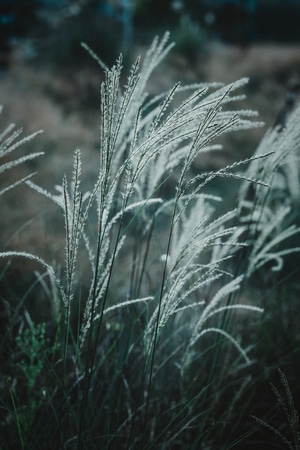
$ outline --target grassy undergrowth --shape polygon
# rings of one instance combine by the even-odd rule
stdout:
[[[296,108],[284,126],[269,131],[252,157],[212,172],[194,173],[193,162],[204,153],[219,150],[223,133],[244,131],[260,125],[252,111],[236,110],[236,104],[243,96],[238,93],[248,80],[243,79],[229,85],[216,83],[182,86],[178,85],[152,99],[147,95],[146,86],[151,73],[172,47],[166,34],[161,40],[155,39],[144,60],[136,59],[122,88],[122,57],[109,69],[97,60],[105,72],[105,81],[101,84],[100,138],[98,160],[98,175],[88,191],[81,179],[81,152],[77,149],[74,154],[73,173],[51,192],[33,183],[31,176],[19,180],[57,205],[65,220],[65,259],[63,272],[57,264],[25,251],[5,251],[1,253],[1,284],[8,278],[10,266],[15,260],[38,265],[37,282],[44,291],[47,320],[38,322],[25,294],[19,305],[12,304],[8,295],[2,294],[2,316],[6,323],[1,341],[1,448],[118,449],[187,449],[275,448],[272,436],[259,433],[272,430],[264,424],[274,419],[272,390],[266,386],[277,366],[287,373],[289,364],[299,353],[299,334],[294,323],[295,314],[297,242],[300,181],[298,163],[300,109]],[[6,158],[0,167],[1,173],[40,154],[7,160],[14,150],[32,137],[22,140],[9,128],[1,136],[0,157]],[[240,183],[236,198],[236,208],[220,214],[223,197],[209,194],[209,183],[217,178],[228,184],[232,178]],[[262,391],[272,403],[262,407],[257,400]],[[289,443],[288,421],[283,421],[281,433]],[[296,448],[297,438],[294,427],[291,448]],[[292,345],[294,354],[290,355],[288,345]]]

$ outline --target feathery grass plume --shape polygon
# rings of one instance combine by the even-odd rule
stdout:
[[[81,151],[75,150],[71,181],[66,174],[54,194],[27,180],[27,185],[54,202],[62,211],[65,221],[65,273],[60,277],[51,265],[40,258],[25,252],[4,252],[0,257],[18,256],[33,259],[46,268],[61,297],[63,313],[60,338],[64,341],[57,365],[62,365],[60,376],[55,365],[53,372],[56,382],[46,410],[48,434],[55,433],[58,448],[76,445],[78,449],[96,445],[102,447],[151,448],[151,440],[159,445],[163,438],[170,448],[175,439],[191,439],[193,433],[189,428],[200,420],[205,430],[206,398],[202,399],[211,381],[210,376],[204,377],[195,396],[179,381],[190,368],[195,346],[203,336],[217,334],[219,340],[233,344],[240,356],[248,363],[249,356],[236,336],[231,334],[224,318],[237,309],[247,312],[261,313],[261,308],[227,300],[241,288],[245,275],[236,276],[233,261],[250,224],[238,222],[239,208],[219,216],[217,206],[222,199],[202,191],[213,178],[234,178],[257,185],[262,190],[269,180],[261,180],[258,171],[236,172],[245,164],[256,165],[270,157],[270,149],[245,161],[239,161],[217,171],[193,175],[191,168],[195,159],[221,146],[214,141],[226,133],[249,129],[259,125],[253,112],[229,109],[231,103],[242,98],[234,93],[246,84],[247,78],[225,86],[215,83],[203,83],[181,87],[178,83],[167,92],[150,99],[145,86],[154,69],[172,47],[167,33],[161,40],[156,38],[142,62],[139,57],[134,63],[124,87],[122,87],[122,56],[111,69],[105,67],[105,80],[101,85],[98,172],[91,189],[84,191],[81,181]],[[276,235],[270,243],[262,233],[253,263],[254,268],[266,262],[278,240]],[[82,282],[80,271],[82,249],[86,251],[89,274],[88,288],[81,296],[79,287]],[[160,388],[172,389],[175,378],[180,399],[171,393],[174,406],[170,406],[167,399],[161,399]],[[167,188],[172,199],[164,198],[163,189],[171,178],[177,180]],[[71,315],[78,312],[78,322],[74,332]],[[180,103],[176,94],[187,95]],[[53,416],[51,424],[48,419],[49,410]],[[210,371],[214,377],[214,359]],[[163,409],[159,416],[154,412]],[[164,383],[159,386],[160,376]],[[226,372],[227,365],[220,373]]]
[[[256,203],[265,205],[266,203],[276,207],[284,205],[298,204],[299,200],[298,196],[300,184],[299,165],[294,162],[299,159],[300,133],[297,125],[300,115],[300,105],[297,106],[291,115],[290,115],[284,128],[280,129],[276,127],[268,131],[260,143],[255,153],[258,157],[272,151],[273,155],[265,160],[260,161],[259,159],[253,161],[249,166],[247,171],[247,175],[259,174],[260,178],[272,187],[270,190],[262,190],[259,186],[255,186],[255,191]],[[240,194],[240,202],[249,200],[249,187],[245,184],[241,187]]]
[[[247,233],[246,237],[251,247],[248,260],[249,262],[247,276],[249,276],[263,265],[273,260],[274,264],[272,270],[277,271],[282,268],[284,261],[283,256],[300,251],[299,246],[286,247],[292,237],[300,232],[300,227],[294,223],[299,221],[295,214],[299,209],[300,176],[299,167],[300,134],[298,125],[300,118],[300,106],[299,104],[288,118],[284,129],[276,127],[268,131],[256,150],[255,154],[258,158],[251,162],[244,176],[251,178],[254,174],[259,175],[264,182],[269,185],[269,189],[264,189],[258,184],[250,186],[245,183],[241,186],[239,197],[239,206],[241,213],[241,223],[247,224]],[[267,159],[260,160],[259,156],[270,154]]]
[[[210,253],[215,244],[219,245],[223,241],[228,237],[228,243],[230,247],[234,247],[234,243],[229,240],[235,231],[234,227],[226,227],[226,223],[234,217],[234,212],[225,215],[215,220],[211,220],[211,216],[214,210],[204,196],[199,196],[189,214],[181,213],[180,218],[173,225],[172,233],[173,233],[168,253],[165,257],[165,282],[162,300],[160,303],[160,316],[156,332],[158,337],[160,331],[170,317],[183,302],[194,298],[194,294],[203,290],[205,286],[209,286],[215,281],[223,275],[222,264],[228,257],[227,253],[220,260],[216,259],[214,253],[214,259],[205,263],[201,261],[200,257]],[[149,321],[145,337],[148,350],[151,348],[151,339],[149,339],[154,333],[153,327],[157,320],[158,306]]]
[[[39,152],[30,153],[24,156],[19,157],[11,160],[7,160],[12,152],[16,150],[23,145],[30,141],[36,136],[43,131],[39,131],[35,132],[28,136],[18,139],[22,132],[22,129],[14,130],[15,126],[14,124],[10,124],[1,132],[0,136],[0,174],[26,162],[35,159],[45,153]],[[12,183],[0,190],[0,196],[20,184],[32,177],[35,173],[32,173]],[[3,108],[4,107],[0,106],[0,115],[2,112]],[[2,157],[5,162],[1,162]]]
[[[188,179],[188,172],[194,159],[203,151],[207,152],[213,140],[224,133],[260,125],[247,119],[255,114],[248,111],[223,111],[221,107],[238,98],[231,94],[246,83],[248,79],[243,79],[224,87],[203,84],[191,86],[192,94],[172,111],[169,106],[177,91],[182,91],[178,84],[165,95],[160,104],[151,103],[151,110],[147,104],[145,88],[147,80],[156,66],[173,45],[167,45],[168,33],[161,40],[155,39],[146,56],[140,70],[140,57],[133,66],[123,92],[120,87],[122,64],[121,56],[111,70],[106,69],[106,80],[101,87],[101,106],[99,175],[92,192],[79,193],[80,155],[76,153],[74,171],[74,192],[72,198],[68,198],[66,181],[62,184],[63,199],[49,194],[29,181],[28,185],[43,193],[60,205],[64,205],[67,235],[66,242],[67,247],[66,266],[68,285],[66,298],[70,301],[72,297],[70,293],[74,275],[79,236],[83,237],[89,254],[93,273],[93,280],[85,309],[82,332],[83,337],[93,324],[93,318],[102,316],[95,312],[99,309],[104,312],[110,277],[114,263],[124,243],[125,235],[122,229],[123,218],[126,212],[138,206],[138,216],[144,217],[146,227],[150,218],[147,214],[148,206],[156,202],[160,204],[162,200],[153,198],[174,170],[182,167],[173,209],[179,214],[184,182]],[[98,220],[98,232],[97,241],[93,245],[84,231],[93,202],[97,202]],[[199,248],[185,269],[185,277],[181,269],[177,274],[181,287],[200,269],[191,262],[201,253]],[[189,250],[191,255],[199,245],[197,241],[203,232],[200,223],[193,232]],[[228,230],[209,237],[208,242],[232,232]],[[186,196],[185,210],[196,194]],[[117,224],[119,228],[114,243],[111,236]],[[194,210],[199,210],[199,217],[204,206],[196,203]],[[230,174],[229,170],[223,169],[222,175],[235,176]],[[174,288],[172,298],[168,303],[171,305],[177,292]],[[220,175],[209,173],[208,180]],[[87,204],[85,211],[82,204],[83,196]],[[192,214],[190,223],[198,219]],[[172,229],[179,216],[171,224]],[[207,90],[217,88],[210,94]],[[201,244],[201,248],[208,244]]]

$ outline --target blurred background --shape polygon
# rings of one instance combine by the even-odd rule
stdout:
[[[299,42],[299,33],[300,5],[298,0],[0,0],[1,60],[2,67],[8,64],[10,52],[18,45],[26,45],[28,53],[37,56],[38,50],[47,40],[48,50],[54,58],[67,57],[69,61],[76,53],[76,42],[78,38],[90,41],[107,62],[112,61],[119,51],[131,51],[134,45],[148,40],[151,35],[168,28],[177,36],[180,49],[185,51],[187,57],[195,58],[207,40],[217,40],[246,47],[262,42],[275,42],[286,43]],[[53,45],[63,38],[64,44],[55,50]]]
[[[171,33],[171,37],[176,43],[176,47],[168,61],[168,72],[162,71],[167,79],[157,78],[151,89],[158,90],[180,79],[187,82],[202,81],[219,81],[230,82],[243,75],[250,76],[249,92],[253,97],[262,86],[264,79],[268,78],[268,88],[262,92],[267,105],[256,105],[265,119],[272,119],[266,116],[268,107],[273,114],[280,105],[276,104],[277,96],[280,101],[290,82],[299,77],[300,5],[299,0],[0,0],[0,73],[2,83],[9,70],[21,69],[21,64],[39,71],[39,78],[46,78],[45,71],[52,71],[49,84],[53,99],[62,101],[65,110],[73,109],[78,101],[81,106],[95,107],[95,95],[90,95],[95,87],[99,88],[94,62],[80,46],[82,41],[88,44],[106,64],[111,65],[122,51],[127,66],[137,54],[143,53],[156,34],[162,35],[168,29]],[[7,102],[4,93],[0,90],[1,102]]]
[[[231,82],[242,76],[250,77],[248,88],[249,105],[258,111],[267,125],[271,125],[282,105],[291,84],[298,80],[300,67],[300,2],[296,0],[0,0],[0,103],[4,104],[7,118],[23,124],[25,128],[48,127],[55,119],[45,117],[47,108],[60,106],[62,115],[74,113],[77,108],[90,110],[99,106],[99,81],[102,76],[94,61],[80,45],[82,41],[88,44],[106,64],[111,66],[121,51],[124,56],[124,63],[127,67],[138,54],[143,54],[155,35],[161,35],[168,29],[171,33],[171,39],[177,43],[175,49],[153,79],[149,89],[150,94],[169,87],[180,79],[184,82],[207,81]],[[13,88],[20,94],[21,84],[25,97],[30,90],[33,97],[27,106],[33,110],[31,116],[23,115],[20,105],[14,108]],[[43,117],[36,117],[34,109],[37,93],[39,98],[43,97]]]

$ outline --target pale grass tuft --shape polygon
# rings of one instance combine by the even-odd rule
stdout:
[[[15,131],[14,132],[15,124],[10,124],[1,132],[0,137],[0,174],[8,170],[10,170],[29,161],[33,160],[44,154],[44,152],[32,152],[24,156],[19,157],[11,160],[7,162],[1,163],[1,158],[7,159],[8,155],[9,155],[20,147],[28,143],[29,142],[42,132],[42,130],[35,132],[30,135],[20,139],[18,139],[22,132],[22,127]],[[0,190],[0,196],[4,194],[22,183],[27,182],[36,173],[32,173],[10,184],[6,187]],[[3,109],[0,105],[0,115]]]

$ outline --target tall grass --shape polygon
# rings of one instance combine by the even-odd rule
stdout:
[[[81,150],[75,150],[72,175],[64,175],[62,183],[53,193],[27,179],[21,181],[57,205],[65,219],[65,262],[63,275],[51,263],[31,253],[11,251],[0,252],[1,259],[25,258],[36,261],[46,271],[40,278],[51,302],[49,321],[55,331],[47,335],[43,324],[36,324],[31,320],[30,309],[24,311],[25,319],[15,332],[17,336],[13,346],[15,373],[3,369],[1,385],[4,390],[1,425],[5,431],[2,447],[37,448],[117,449],[122,448],[231,448],[238,422],[235,411],[242,391],[250,386],[253,348],[257,343],[246,339],[239,326],[242,320],[253,320],[263,312],[258,298],[248,304],[245,300],[249,284],[257,271],[279,271],[287,254],[300,250],[288,245],[300,228],[286,220],[298,193],[299,176],[291,159],[299,144],[299,133],[295,125],[299,119],[299,107],[283,130],[273,129],[262,142],[254,156],[215,171],[197,174],[193,173],[193,162],[203,154],[220,148],[220,138],[226,133],[243,131],[260,125],[252,111],[238,110],[233,106],[244,96],[235,93],[248,82],[243,79],[229,85],[215,83],[184,86],[177,84],[166,93],[150,98],[146,90],[147,81],[155,68],[172,48],[167,34],[160,40],[155,38],[143,61],[136,59],[123,88],[122,57],[109,69],[98,60],[105,72],[105,80],[101,86],[98,174],[90,190],[84,190],[81,175]],[[220,215],[218,209],[223,197],[207,194],[209,183],[217,177],[240,180],[241,185],[236,208]],[[82,265],[88,265],[89,280],[82,278]],[[279,196],[288,189],[284,204]],[[7,367],[11,368],[14,361],[7,361]],[[282,185],[277,183],[280,174]]]

